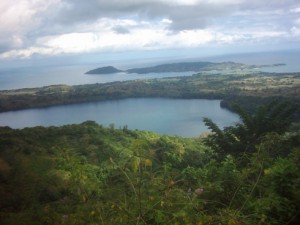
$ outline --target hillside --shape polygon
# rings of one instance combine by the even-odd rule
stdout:
[[[183,63],[178,63],[164,64],[151,67],[139,68],[135,68],[127,70],[128,73],[136,73],[140,74],[151,73],[174,72],[181,72],[192,71],[196,72],[205,71],[216,70],[237,69],[243,69],[248,67],[247,65],[238,63],[230,62],[219,63],[205,62],[185,62]]]
[[[300,156],[299,130],[290,129],[289,116],[281,117],[291,108],[281,104],[275,104],[267,111],[259,110],[255,116],[245,116],[249,119],[247,123],[228,128],[223,131],[219,130],[206,120],[208,125],[213,127],[214,133],[204,138],[192,139],[161,135],[144,131],[132,131],[124,127],[123,129],[105,128],[90,121],[77,125],[70,125],[59,127],[39,127],[16,130],[0,126],[0,223],[5,225],[62,224],[74,225],[79,224],[121,225],[142,224],[229,224],[233,225],[244,224],[272,224],[276,225],[287,224],[294,225],[299,224],[300,178],[299,162]],[[251,126],[251,121],[255,121],[255,126]],[[271,129],[278,127],[280,132]],[[236,138],[231,138],[234,133]]]
[[[88,71],[88,72],[85,73],[88,74],[110,74],[115,73],[122,72],[122,70],[119,70],[114,67],[110,66],[105,66],[107,67],[103,67]]]
[[[156,97],[189,98],[223,99],[222,106],[229,108],[233,102],[237,102],[252,111],[260,103],[266,103],[275,98],[290,99],[295,105],[300,103],[300,73],[263,73],[237,72],[239,73],[217,74],[211,74],[201,73],[192,76],[145,80],[139,80],[107,83],[103,84],[93,84],[69,86],[65,85],[55,85],[46,87],[21,89],[17,90],[0,91],[0,112],[29,108],[43,107],[57,105],[96,101],[127,98],[132,97]]]
[[[142,74],[153,73],[178,72],[186,72],[190,71],[197,72],[205,71],[222,70],[240,70],[267,67],[281,66],[285,64],[262,65],[249,65],[240,63],[230,62],[213,63],[211,62],[183,62],[179,63],[163,64],[151,67],[135,68],[130,69],[126,70],[120,70],[115,68],[111,66],[103,67],[91,70],[85,73],[88,74],[105,74],[121,72],[132,73]]]

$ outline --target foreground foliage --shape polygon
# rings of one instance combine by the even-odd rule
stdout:
[[[39,127],[16,130],[5,127],[0,128],[0,224],[42,224],[131,224],[228,224],[232,225],[245,224],[295,224],[299,221],[300,199],[300,151],[299,134],[298,130],[291,132],[286,127],[286,132],[265,132],[247,156],[228,152],[221,152],[212,145],[203,144],[207,138],[193,139],[160,135],[144,131],[133,131],[126,129],[105,128],[93,122],[86,122],[79,125],[71,125],[59,127]]]
[[[295,115],[298,110],[299,106],[286,101],[285,102],[277,100],[265,105],[259,107],[256,112],[251,114],[238,105],[233,106],[234,111],[240,116],[241,122],[237,123],[233,126],[226,127],[222,130],[211,120],[208,118],[204,118],[204,122],[209,129],[213,132],[205,141],[216,150],[223,156],[229,153],[235,155],[239,155],[251,152],[252,153],[257,150],[257,145],[261,143],[263,138],[270,133],[274,133],[279,135],[287,132],[292,123],[293,119],[295,119]]]

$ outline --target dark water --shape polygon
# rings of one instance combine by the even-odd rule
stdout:
[[[207,130],[202,121],[204,117],[209,117],[221,127],[231,125],[240,119],[237,115],[227,110],[220,108],[220,100],[202,100],[196,99],[188,100],[159,98],[135,98],[131,99],[107,101],[94,103],[89,103],[61,106],[38,109],[23,110],[12,112],[0,113],[0,126],[9,126],[13,128],[18,128],[31,127],[39,125],[46,126],[70,124],[83,122],[87,120],[93,120],[108,127],[110,124],[114,124],[117,129],[127,125],[129,129],[149,130],[163,134],[177,135],[185,137],[191,137],[198,136]]]

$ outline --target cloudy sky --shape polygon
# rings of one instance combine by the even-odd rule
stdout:
[[[79,56],[100,53],[108,53],[133,52],[137,54],[147,51],[161,51],[189,49],[206,50],[213,49],[239,51],[288,49],[300,48],[300,0],[294,0],[12,0],[0,0],[0,60],[30,60],[36,57],[48,58],[46,57]]]

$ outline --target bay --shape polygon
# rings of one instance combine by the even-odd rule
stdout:
[[[31,88],[38,87],[61,84],[72,85],[90,84],[99,83],[105,83],[117,81],[121,81],[143,79],[161,78],[165,77],[184,76],[190,76],[196,72],[184,72],[178,73],[174,72],[164,73],[134,74],[136,73],[129,74],[125,73],[105,74],[100,75],[88,74],[83,74],[91,68],[96,67],[96,65],[92,66],[80,65],[71,65],[73,66],[39,67],[35,67],[15,68],[3,70],[2,71],[0,67],[0,90],[5,90],[27,88]]]
[[[48,66],[44,65],[14,66],[0,66],[0,90],[41,87],[44,86],[60,84],[73,85],[100,83],[104,83],[118,81],[132,80],[182,76],[190,76],[196,73],[194,72],[186,72],[160,73],[138,74],[130,74],[122,73],[98,75],[88,75],[83,73],[94,68],[111,65],[121,69],[125,69],[139,67],[152,66],[164,63],[181,62],[205,61],[218,62],[232,61],[240,63],[262,65],[280,63],[284,63],[287,65],[281,66],[260,68],[251,71],[256,72],[260,71],[267,72],[279,72],[283,73],[300,72],[300,66],[299,62],[300,58],[300,53],[295,51],[290,52],[277,52],[255,53],[234,54],[230,55],[223,55],[211,57],[199,57],[176,59],[159,59],[150,62],[144,59],[136,60],[133,61],[119,60],[97,63],[76,64]],[[228,71],[210,71],[213,73],[230,72]]]
[[[59,106],[37,109],[31,109],[0,113],[0,126],[9,126],[13,128],[21,128],[37,126],[58,126],[68,124],[75,124],[90,120],[96,121],[98,123],[107,126],[114,124],[114,127],[119,128],[126,126],[130,129],[147,130],[162,134],[175,135],[186,137],[193,137],[198,136],[202,133],[208,131],[203,122],[203,117],[208,117],[221,127],[232,125],[239,120],[238,115],[220,107],[220,100],[188,99],[149,98],[131,98],[129,99],[117,100]]]

